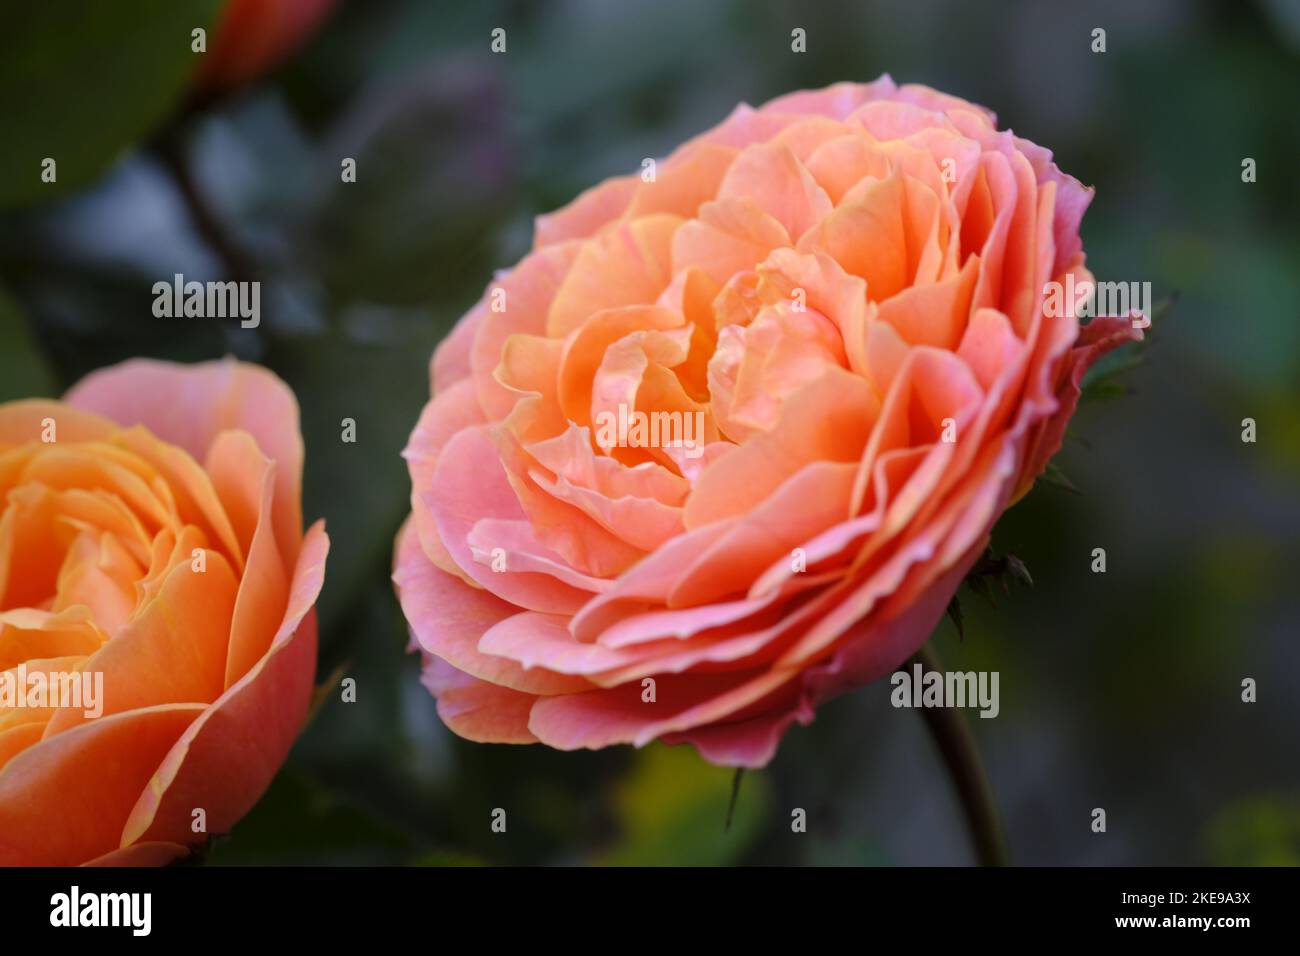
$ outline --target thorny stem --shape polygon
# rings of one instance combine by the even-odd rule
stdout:
[[[938,748],[956,788],[971,833],[979,863],[985,866],[1005,866],[1009,862],[1002,827],[987,776],[981,763],[973,735],[960,711],[952,708],[929,707],[920,709],[928,729]],[[926,671],[943,671],[942,664],[928,642],[913,656],[913,663],[920,663]]]
[[[732,823],[739,796],[741,785],[745,771],[745,767],[737,767],[733,779],[732,784],[731,795],[725,822],[724,830],[729,831]]]

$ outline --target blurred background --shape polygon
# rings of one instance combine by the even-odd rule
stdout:
[[[508,3],[270,0],[186,0],[3,6],[0,23],[0,399],[59,394],[86,372],[139,354],[192,362],[230,354],[269,365],[297,391],[307,447],[305,516],[326,518],[333,545],[322,604],[319,680],[330,683],[311,724],[263,801],[207,854],[208,863],[307,864],[962,864],[974,859],[951,784],[916,712],[891,709],[885,682],[832,701],[809,728],[793,728],[771,766],[745,776],[731,829],[724,828],[733,776],[681,747],[570,753],[466,743],[445,731],[419,678],[389,579],[392,537],[408,509],[409,481],[399,453],[427,395],[430,351],[500,269],[528,249],[532,218],[721,120],[735,105],[847,79],[922,82],[996,109],[1000,124],[1053,149],[1060,167],[1098,189],[1082,233],[1098,279],[1152,281],[1156,300],[1179,295],[1144,347],[1080,409],[1057,463],[1079,493],[1043,483],[998,524],[993,546],[1023,559],[1035,581],[990,603],[964,590],[965,640],[945,621],[933,638],[947,667],[1001,672],[1000,718],[971,720],[1018,864],[1300,864],[1300,454],[1300,122],[1300,1],[1056,4],[943,0],[842,3],[560,0]],[[261,280],[262,325],[245,331],[234,319],[154,318],[152,284],[180,272],[188,279]],[[303,18],[259,20],[256,8],[284,6]],[[494,807],[508,809],[508,834],[490,832]],[[208,54],[190,51],[193,28],[208,29]],[[340,701],[340,677],[357,679],[356,703]],[[57,181],[39,179],[44,156],[58,156]],[[1090,832],[1092,808],[1107,809],[1107,833]],[[807,810],[808,833],[791,833],[792,809]],[[356,419],[357,442],[340,441],[342,418]],[[356,183],[340,182],[343,158],[356,159]],[[807,53],[791,52],[793,28],[806,29]],[[1095,547],[1107,550],[1107,573],[1090,571]],[[1258,702],[1241,701],[1245,677],[1258,682]],[[1257,421],[1257,443],[1241,441],[1245,417]],[[1256,160],[1257,182],[1242,183],[1243,159]],[[489,49],[496,27],[506,29],[506,53]],[[1106,30],[1106,53],[1091,51],[1096,27]]]

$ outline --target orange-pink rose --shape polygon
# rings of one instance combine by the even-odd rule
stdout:
[[[0,404],[0,866],[167,863],[229,828],[249,810],[270,783],[304,722],[317,658],[314,603],[322,585],[328,542],[320,522],[303,535],[300,501],[303,448],[295,399],[283,382],[263,369],[229,360],[192,366],[137,360],[90,374],[61,401],[32,400]]]
[[[394,581],[443,721],[468,739],[576,748],[687,741],[716,764],[763,766],[792,722],[808,723],[822,700],[889,673],[926,641],[1005,508],[1026,492],[1059,445],[1086,367],[1101,351],[1139,335],[1125,319],[1048,318],[1043,305],[1046,283],[1088,277],[1078,227],[1092,192],[1056,168],[1048,151],[997,127],[989,111],[943,93],[882,79],[783,96],[756,110],[746,106],[641,174],[611,179],[537,222],[533,252],[497,278],[434,354],[432,394],[407,446],[414,512],[397,538]],[[668,426],[698,423],[698,443],[641,437],[625,423],[655,419]]]

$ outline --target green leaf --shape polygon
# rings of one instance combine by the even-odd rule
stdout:
[[[707,764],[691,747],[654,745],[638,753],[635,766],[620,784],[613,801],[622,829],[622,839],[598,862],[615,865],[726,865],[735,859],[758,834],[771,803],[770,792],[761,773],[747,773],[736,803],[730,827],[726,825],[736,771]]]
[[[1218,866],[1300,866],[1300,800],[1293,794],[1266,794],[1242,799],[1230,805],[1213,820],[1204,838],[1210,865]]]
[[[1133,389],[1119,382],[1104,380],[1088,383],[1082,391],[1080,400],[1085,402],[1108,401],[1133,395]]]
[[[55,379],[30,334],[17,303],[0,287],[0,401],[34,397],[54,397],[58,391]]]
[[[311,776],[289,767],[280,771],[265,794],[229,834],[215,835],[208,846],[204,861],[210,865],[313,865],[351,863],[366,865],[399,863],[427,850],[414,837],[373,810],[336,793]]]
[[[210,31],[220,0],[122,0],[110,3],[27,3],[10,5],[5,14],[3,51],[0,55],[0,117],[4,117],[4,149],[0,151],[0,206],[34,202],[54,197],[88,184],[161,122],[183,94],[202,54],[191,52],[191,30],[201,27]],[[42,182],[42,162],[47,158],[55,160],[55,182]]]
[[[1039,480],[1074,494],[1082,493],[1066,475],[1060,467],[1054,462],[1049,461]]]
[[[1138,342],[1127,345],[1111,355],[1103,358],[1084,375],[1080,398],[1081,402],[1113,400],[1131,394],[1133,390],[1120,380],[1145,362],[1145,348],[1150,340],[1149,335]],[[1162,329],[1178,299],[1178,293],[1174,292],[1155,305],[1152,310],[1151,329],[1156,332]]]

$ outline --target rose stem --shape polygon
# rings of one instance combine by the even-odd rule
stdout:
[[[229,280],[252,282],[260,279],[259,270],[253,260],[233,237],[214,208],[205,196],[190,168],[183,140],[184,133],[179,123],[165,130],[154,143],[157,156],[177,189],[194,227],[201,238],[217,256]]]
[[[1005,866],[1009,862],[1000,821],[989,782],[980,760],[973,734],[959,710],[945,707],[927,707],[919,709],[940,752],[956,788],[971,833],[979,863],[985,866]],[[928,642],[912,657],[912,663],[920,663],[925,671],[943,671],[942,663]]]

